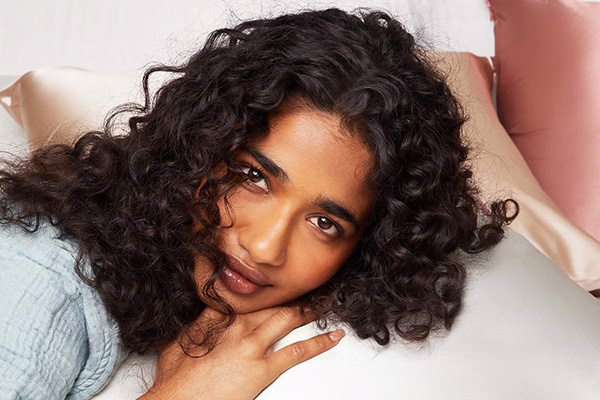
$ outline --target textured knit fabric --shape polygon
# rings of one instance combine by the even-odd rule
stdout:
[[[44,221],[37,232],[31,233],[15,225],[0,225],[0,399],[88,399],[104,387],[113,373],[128,354],[118,337],[118,325],[108,314],[97,293],[84,283],[77,275],[74,269],[77,252],[77,243],[70,237],[59,239],[59,229]]]

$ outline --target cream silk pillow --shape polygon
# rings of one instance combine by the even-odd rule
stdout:
[[[440,69],[449,73],[451,87],[463,102],[465,109],[472,117],[465,127],[465,134],[476,150],[471,159],[476,181],[480,185],[484,199],[488,202],[497,198],[512,197],[521,204],[521,212],[511,227],[524,236],[582,287],[587,290],[600,288],[600,272],[597,264],[600,259],[600,244],[567,220],[558,208],[540,187],[523,158],[498,120],[493,106],[491,94],[493,79],[492,69],[487,58],[476,56],[470,53],[441,53],[431,53],[439,59]],[[141,79],[143,71],[132,71],[117,73],[104,73],[69,67],[56,67],[31,71],[25,74],[0,92],[0,103],[23,128],[28,137],[31,149],[42,146],[50,135],[49,143],[73,142],[78,132],[100,128],[103,117],[112,107],[127,101],[142,102]],[[152,78],[151,87],[156,88],[169,76]]]
[[[497,101],[499,118],[544,190],[554,201],[566,217],[600,242],[600,3],[571,0],[489,0],[494,24],[496,54],[493,60],[498,73]],[[600,257],[596,268],[600,269]]]
[[[128,101],[142,102],[141,78],[144,71],[102,72],[92,71],[70,66],[42,68],[27,72],[0,92],[0,103],[18,124],[22,126],[28,138],[29,148],[33,150],[46,144],[73,142],[79,132],[100,129],[105,115],[114,106]],[[151,86],[162,83],[155,73],[151,81]]]

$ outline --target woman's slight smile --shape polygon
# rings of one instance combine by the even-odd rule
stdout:
[[[230,258],[229,266],[224,269],[215,285],[216,290],[239,313],[246,313],[285,303],[298,297],[323,284],[339,270],[358,242],[367,220],[373,199],[367,182],[371,166],[371,153],[360,140],[339,129],[339,118],[331,114],[302,107],[270,117],[268,134],[247,150],[239,153],[235,158],[245,165],[244,172],[249,179],[231,192],[228,198],[233,214],[233,226],[219,230],[221,248]],[[205,263],[197,262],[195,273],[200,288],[212,272]],[[230,226],[232,221],[225,211],[224,198],[218,202],[223,226]],[[212,300],[203,297],[203,301],[210,305]]]

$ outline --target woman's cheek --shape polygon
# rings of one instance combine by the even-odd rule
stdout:
[[[306,254],[312,255],[303,259],[295,274],[296,278],[295,280],[305,292],[309,291],[323,284],[327,281],[338,271],[341,266],[341,263],[339,257],[332,256],[331,252],[326,253],[322,252],[314,253],[314,249],[312,253],[307,250]]]

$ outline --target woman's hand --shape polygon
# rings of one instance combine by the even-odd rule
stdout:
[[[159,354],[156,377],[153,387],[139,399],[203,399],[238,400],[253,399],[282,373],[292,367],[330,349],[336,345],[344,334],[342,329],[338,338],[327,333],[294,343],[273,352],[274,343],[297,327],[313,321],[314,317],[310,313],[302,317],[297,307],[279,306],[251,313],[237,315],[235,323],[224,333],[222,338],[210,353],[200,358],[190,357],[183,353],[176,340]],[[206,308],[199,318],[205,321],[220,319],[223,315],[211,308]],[[200,349],[190,354],[197,355],[204,354],[205,349]]]

